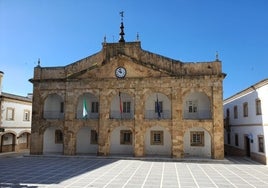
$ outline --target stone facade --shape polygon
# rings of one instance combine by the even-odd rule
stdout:
[[[221,62],[217,60],[210,62],[186,63],[165,57],[143,50],[140,42],[120,42],[118,43],[104,43],[101,51],[93,55],[63,67],[46,67],[36,66],[34,72],[34,78],[30,80],[33,84],[33,113],[32,117],[31,154],[42,154],[52,152],[59,152],[65,155],[75,155],[81,153],[93,153],[87,150],[99,155],[124,154],[136,156],[163,155],[178,158],[190,156],[200,156],[199,149],[202,157],[210,157],[216,159],[223,159],[224,153],[222,82],[225,76],[222,72]],[[200,135],[206,144],[202,146],[192,146],[189,139],[185,140],[185,134],[191,134],[199,129],[205,133],[205,137]],[[83,98],[87,98],[90,115],[93,115],[93,104],[96,100],[98,105],[95,117],[81,118]],[[116,140],[122,139],[122,130],[130,130],[130,143],[123,145]],[[63,141],[56,145],[52,143],[55,139],[54,130],[62,130]],[[127,72],[125,78],[117,78],[114,71],[118,67],[124,67]],[[85,141],[89,143],[92,136],[88,136],[93,129],[97,134],[97,144],[84,146]],[[161,116],[155,117],[155,104],[159,105],[158,98],[161,102]],[[160,131],[159,140],[152,135],[154,131]],[[195,103],[193,112],[189,109],[189,101]],[[124,112],[119,112],[119,107],[124,101]],[[152,139],[161,143],[152,145]],[[126,113],[130,116],[122,117],[122,113]]]

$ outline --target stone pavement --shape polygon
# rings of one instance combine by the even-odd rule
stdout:
[[[0,187],[6,188],[9,187],[22,188],[49,187],[56,188],[107,187],[115,188],[122,187],[130,188],[135,187],[142,187],[146,188],[153,187],[176,187],[183,188],[202,187],[206,188],[219,187],[237,187],[241,188],[250,187],[268,187],[268,167],[252,161],[246,158],[230,158],[220,161],[195,159],[189,160],[175,160],[164,158],[157,159],[151,158],[142,158],[136,159],[125,157],[112,157],[108,158],[83,156],[79,157],[57,156],[37,156],[17,155],[4,155],[0,156]]]

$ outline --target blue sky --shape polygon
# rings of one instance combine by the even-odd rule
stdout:
[[[185,62],[210,61],[215,60],[216,50],[219,54],[219,58],[222,62],[223,71],[228,75],[224,80],[224,99],[268,77],[268,0],[171,0],[167,1],[153,0],[74,0],[0,0],[0,70],[4,72],[3,91],[24,96],[32,92],[32,84],[27,80],[33,77],[33,69],[37,64],[38,58],[40,58],[42,67],[61,66],[69,64],[100,51],[102,47],[103,37],[107,36],[107,42],[117,42],[119,37],[120,16],[119,11],[124,11],[125,38],[127,42],[135,41],[137,32],[139,33],[142,49]]]

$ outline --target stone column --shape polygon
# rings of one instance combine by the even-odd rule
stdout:
[[[110,104],[109,101],[110,97],[107,90],[100,90],[100,94],[99,99],[100,103],[99,110],[99,116],[98,135],[98,155],[102,156],[102,155],[106,156],[108,154],[107,151],[107,141],[108,137],[107,134],[108,126],[106,126],[106,119],[110,118],[109,117]]]
[[[38,83],[34,83],[34,89],[32,105],[32,116],[31,135],[30,154],[39,155],[43,154],[43,135],[44,133],[42,132],[41,125],[42,114],[43,114],[44,103],[41,98],[40,93],[39,85]]]
[[[74,122],[76,111],[76,103],[78,94],[73,90],[73,87],[72,83],[68,83],[67,81],[66,86],[66,90],[64,100],[64,111],[65,115],[64,117],[63,132],[64,138],[63,145],[63,151],[64,155],[75,155],[76,153],[76,135]]]
[[[134,155],[137,157],[144,156],[144,132],[145,128],[143,127],[145,104],[146,97],[145,97],[142,89],[136,89],[135,94],[135,108],[134,131]]]
[[[213,93],[213,133],[214,131],[213,137],[212,154],[212,158],[217,159],[223,159],[224,157],[224,132],[223,113],[223,109],[222,90],[222,85],[216,87],[214,86],[212,91]]]
[[[181,94],[181,90],[178,88],[174,88],[172,89],[171,102],[172,120],[172,156],[176,158],[180,158],[183,157],[183,140],[182,121],[181,123],[182,117],[182,113],[183,107]]]

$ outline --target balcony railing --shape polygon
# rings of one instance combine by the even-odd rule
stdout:
[[[186,119],[211,119],[211,114],[210,110],[198,110],[197,112],[193,112],[185,111],[184,112],[183,118]]]
[[[160,117],[158,114],[159,113],[154,111],[156,110],[146,110],[145,113],[145,119],[171,119],[171,111],[169,110],[165,110],[160,113]]]
[[[110,119],[134,119],[134,113],[135,112],[131,111],[128,113],[122,112],[122,113],[119,111],[114,111],[114,110],[110,112]]]
[[[83,112],[84,111],[81,110],[77,111],[77,117],[76,115],[77,119],[98,119],[99,117],[99,113],[87,113],[89,114],[85,117],[83,117]]]
[[[64,117],[64,113],[59,111],[44,111],[43,118],[48,119],[63,119]]]

